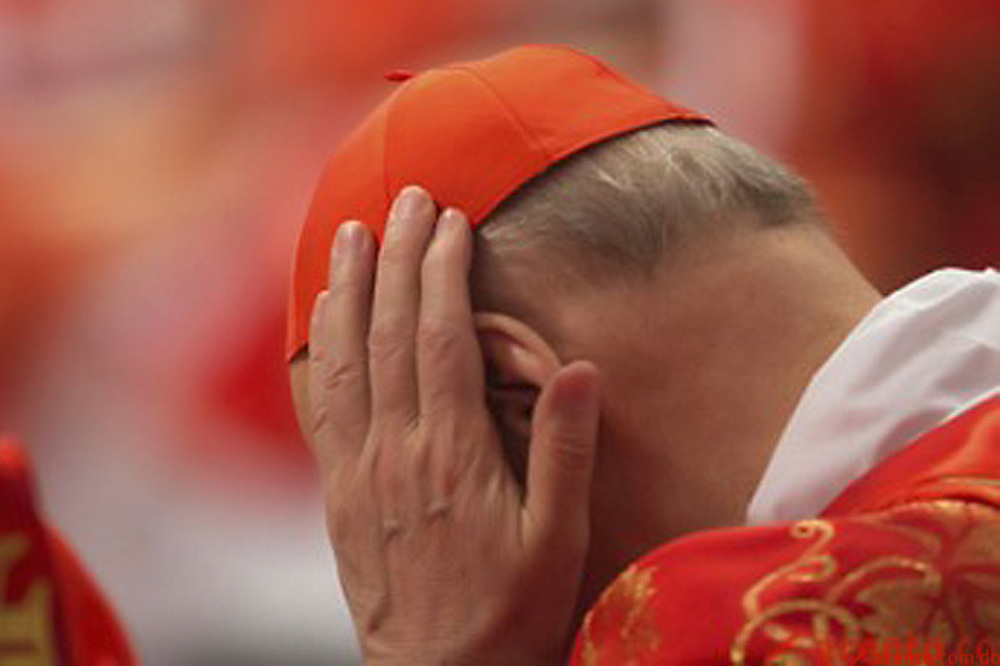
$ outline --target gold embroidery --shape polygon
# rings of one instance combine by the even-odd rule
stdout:
[[[769,652],[766,664],[842,664],[846,655],[856,654],[864,637],[884,642],[916,637],[950,646],[961,640],[1000,637],[1000,510],[959,500],[943,499],[909,504],[876,515],[850,519],[847,524],[864,529],[875,529],[904,540],[906,553],[877,557],[847,568],[835,554],[836,526],[824,520],[801,521],[790,528],[790,537],[811,542],[799,558],[761,577],[742,597],[746,621],[734,640],[729,654],[733,664],[747,664],[751,641]],[[769,603],[768,594],[778,597]]]
[[[995,487],[1000,487],[1000,479],[984,477],[966,476],[947,476],[936,479],[937,482],[949,484]]]
[[[14,563],[24,557],[28,550],[29,542],[22,534],[0,537],[0,666],[48,666],[56,663],[52,639],[52,620],[50,616],[51,590],[47,582],[37,581],[28,589],[19,603],[6,603],[7,581]]]
[[[620,630],[621,639],[623,643],[630,646],[634,644],[638,648],[655,648],[659,637],[654,625],[644,622],[644,613],[648,607],[648,603],[654,593],[653,575],[650,569],[633,566],[628,569],[619,579],[615,585],[617,592],[626,600],[627,614],[624,622]]]
[[[651,609],[649,603],[656,591],[652,569],[633,565],[622,573],[602,595],[598,603],[585,619],[582,629],[581,657],[584,666],[596,666],[601,663],[601,652],[594,640],[593,629],[595,615],[611,616],[612,621],[616,621],[618,633],[617,640],[624,661],[614,661],[626,665],[636,663],[637,659],[656,650],[660,642],[660,635],[654,619],[650,614]]]
[[[773,604],[765,610],[761,611],[761,598],[770,587],[782,581],[806,583],[827,581],[838,572],[836,560],[824,550],[835,535],[835,530],[828,522],[819,520],[807,520],[794,524],[789,532],[793,538],[802,540],[809,539],[814,540],[799,559],[778,569],[762,578],[744,595],[743,604],[745,615],[750,619],[740,632],[731,649],[731,660],[736,664],[744,664],[747,644],[753,634],[760,631],[772,641],[779,643],[788,643],[791,647],[811,649],[816,647],[815,640],[805,637],[795,637],[788,628],[773,621],[774,618],[797,613],[807,613],[812,615],[816,636],[821,639],[829,634],[831,620],[841,623],[853,638],[858,632],[857,623],[840,609],[835,608],[816,600],[791,600]],[[789,663],[804,663],[800,654],[793,652],[774,655],[769,661],[774,664]]]
[[[599,654],[594,640],[591,623],[593,615],[593,611],[586,614],[584,621],[582,631],[583,640],[582,643],[581,655],[584,666],[598,666],[599,662]]]

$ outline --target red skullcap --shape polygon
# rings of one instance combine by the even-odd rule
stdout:
[[[312,303],[328,282],[330,246],[338,225],[347,220],[360,220],[381,240],[387,214],[394,195],[407,184],[418,184],[429,191],[441,207],[453,206],[462,210],[475,228],[511,193],[558,161],[597,142],[646,126],[667,121],[711,123],[708,117],[668,101],[630,81],[595,58],[567,47],[527,46],[509,50],[487,59],[444,66],[412,76],[394,72],[389,78],[403,82],[336,151],[323,173],[300,237],[295,258],[286,352],[289,360],[307,346]]]

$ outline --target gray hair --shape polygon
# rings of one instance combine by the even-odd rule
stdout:
[[[547,256],[556,256],[563,267],[593,279],[610,268],[615,275],[649,276],[663,257],[704,232],[762,228],[821,220],[816,201],[806,182],[776,161],[705,124],[664,123],[632,132],[598,144],[564,160],[525,185],[502,203],[479,229],[477,243],[489,245],[490,252],[499,255],[522,248],[543,248]]]

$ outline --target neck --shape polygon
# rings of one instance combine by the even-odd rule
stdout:
[[[746,508],[781,433],[811,377],[880,297],[820,230],[804,227],[756,232],[693,250],[664,269],[652,285],[612,299],[615,305],[589,310],[594,329],[603,327],[604,335],[590,351],[577,351],[599,363],[606,398],[595,493],[593,570],[597,577],[603,569],[611,576],[629,561],[665,541],[695,530],[743,523]],[[628,350],[623,355],[599,350]]]

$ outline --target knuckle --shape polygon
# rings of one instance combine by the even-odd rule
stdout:
[[[361,290],[362,283],[361,276],[355,271],[351,271],[352,265],[344,261],[334,272],[332,279],[328,288],[332,306],[337,307],[346,300],[354,299],[358,295]]]
[[[378,359],[392,356],[400,352],[405,344],[405,337],[402,332],[404,326],[402,321],[395,319],[390,319],[376,323],[373,327],[367,340],[368,352],[374,358]]]
[[[343,297],[347,293],[349,293],[351,286],[357,282],[354,277],[355,271],[353,262],[340,261],[331,263],[329,283],[326,287],[330,301],[335,302]]]
[[[318,404],[313,406],[310,427],[313,439],[316,439],[325,434],[328,430],[330,423],[330,411],[328,406],[324,404]]]
[[[565,436],[558,439],[549,449],[549,455],[555,465],[566,471],[578,472],[589,469],[593,463],[594,452],[593,447],[585,436]]]
[[[434,319],[422,320],[418,334],[418,343],[421,349],[434,355],[446,355],[458,347],[461,341],[461,331],[451,323]]]
[[[324,388],[328,391],[334,391],[345,386],[355,384],[363,378],[365,371],[362,363],[356,360],[334,360],[325,365],[325,370],[322,376]]]
[[[438,236],[429,246],[422,262],[422,271],[424,276],[432,275],[441,271],[447,268],[450,262],[450,249],[445,241],[440,240]]]
[[[308,358],[311,368],[310,372],[315,372],[314,368],[320,367],[329,362],[329,352],[324,341],[317,336],[311,336],[311,340],[309,346],[309,354]]]
[[[400,238],[399,234],[386,233],[384,240],[384,244],[380,253],[379,262],[379,270],[396,270],[409,267],[413,262],[413,252],[404,238]]]

